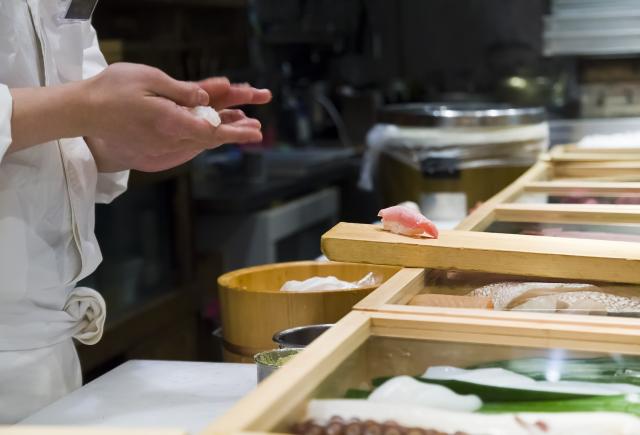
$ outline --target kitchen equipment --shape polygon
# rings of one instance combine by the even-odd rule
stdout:
[[[332,324],[325,324],[321,325],[309,325],[291,328],[274,334],[273,340],[281,349],[288,348],[304,348],[332,326]]]
[[[378,112],[378,123],[368,134],[368,149],[361,177],[361,187],[372,189],[374,182],[385,204],[392,204],[409,200],[419,203],[423,213],[430,217],[435,213],[443,212],[439,196],[456,194],[467,207],[456,211],[460,220],[478,202],[486,200],[521,175],[536,159],[539,153],[545,150],[548,144],[548,129],[545,110],[539,107],[518,108],[503,104],[471,103],[457,103],[407,104],[388,106]]]
[[[378,286],[349,290],[298,292],[281,292],[280,289],[287,280],[303,280],[316,276],[332,276],[348,282],[357,281],[370,272],[381,275],[384,282],[396,273],[400,268],[386,266],[349,264],[345,263],[304,261],[273,264],[241,269],[225,274],[218,279],[223,335],[223,358],[229,362],[250,362],[254,354],[272,348],[273,333],[298,326],[334,323],[350,311],[354,304],[374,290]]]
[[[255,355],[254,358],[257,368],[257,376],[258,382],[260,382],[285,364],[298,353],[302,350],[300,349],[290,349],[278,349],[261,352]]]

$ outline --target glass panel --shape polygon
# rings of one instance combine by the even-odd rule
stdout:
[[[601,204],[624,205],[640,205],[640,193],[605,194],[597,193],[590,193],[586,191],[577,191],[570,194],[556,194],[532,192],[526,192],[519,196],[514,202],[518,203],[539,204]]]
[[[631,224],[613,224],[607,225],[583,224],[548,223],[526,222],[517,222],[495,221],[484,231],[495,233],[517,234],[588,239],[603,240],[636,242],[640,242],[640,226]]]
[[[588,433],[593,435],[626,434],[638,433],[640,426],[638,395],[640,391],[640,358],[628,355],[549,349],[433,341],[375,336],[370,338],[345,360],[320,386],[309,403],[277,428],[303,434],[400,433],[459,434],[537,434]],[[558,414],[577,410],[584,414]],[[599,411],[612,411],[618,414],[600,414]],[[536,412],[535,417],[526,412]],[[534,430],[543,426],[546,430]]]
[[[421,293],[408,301],[407,305],[455,308],[481,308],[499,310],[575,314],[605,315],[614,316],[640,317],[640,286],[634,285],[599,282],[583,282],[550,278],[543,278],[474,272],[447,271],[441,270],[428,270],[424,289]]]

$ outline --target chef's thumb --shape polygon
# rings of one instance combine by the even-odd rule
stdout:
[[[209,97],[208,93],[195,83],[176,80],[168,76],[166,76],[157,82],[155,91],[159,95],[175,102],[176,104],[187,107],[205,106],[209,104]]]

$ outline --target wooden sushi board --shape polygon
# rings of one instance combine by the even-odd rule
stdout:
[[[401,266],[413,268],[477,271],[541,277],[619,282],[640,284],[640,247],[635,243],[506,234],[499,234],[470,231],[442,231],[438,239],[420,239],[389,233],[378,226],[362,224],[339,223],[322,237],[322,250],[329,260]]]

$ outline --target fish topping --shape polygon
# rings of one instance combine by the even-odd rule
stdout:
[[[377,214],[382,220],[383,228],[392,233],[416,237],[421,236],[432,238],[438,238],[438,231],[434,223],[419,212],[411,208],[403,206],[395,206],[383,209]]]

